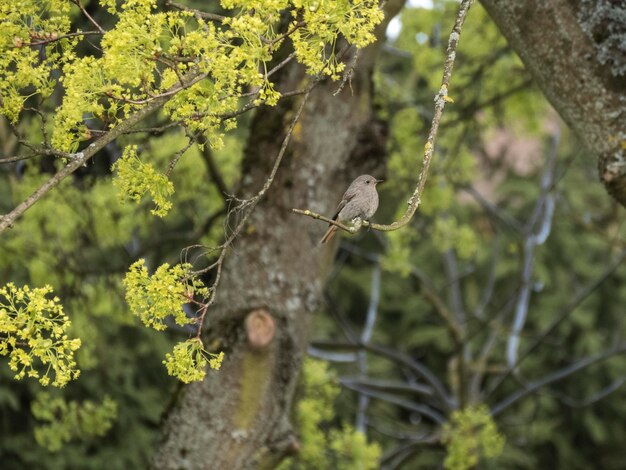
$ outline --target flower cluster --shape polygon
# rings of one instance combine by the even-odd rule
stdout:
[[[171,267],[166,263],[158,267],[152,276],[149,275],[144,259],[140,259],[130,267],[123,282],[126,292],[126,300],[133,314],[139,317],[144,324],[157,330],[166,330],[165,320],[169,317],[173,318],[175,323],[181,326],[197,322],[195,318],[186,315],[183,309],[183,305],[191,300],[196,295],[204,298],[208,295],[208,291],[199,280],[191,278],[189,273],[191,266],[187,264],[181,264]]]
[[[488,408],[484,405],[469,406],[452,414],[450,422],[444,425],[442,439],[447,447],[447,455],[443,466],[449,470],[463,470],[475,468],[481,458],[495,458],[501,454],[506,440],[498,431],[496,425],[491,416]]]
[[[176,377],[184,383],[189,383],[193,381],[201,381],[205,378],[207,364],[212,369],[219,370],[224,358],[224,353],[211,353],[205,350],[201,341],[197,337],[183,342],[176,344],[171,354],[166,354],[166,358],[163,362],[167,369],[169,375]]]
[[[160,217],[166,216],[172,206],[170,198],[174,192],[174,186],[164,174],[160,173],[149,163],[142,162],[137,155],[137,147],[133,145],[125,147],[122,157],[113,164],[112,169],[118,172],[113,181],[120,191],[120,196],[135,201],[140,201],[145,194],[149,194],[156,207],[150,211],[151,213]]]
[[[28,285],[20,288],[10,283],[0,289],[0,355],[9,355],[9,368],[16,373],[15,378],[19,380],[26,376],[40,379],[40,384],[62,387],[70,381],[78,377],[79,373],[74,357],[74,352],[81,346],[80,339],[70,339],[66,333],[70,325],[68,318],[64,313],[58,297],[50,298],[45,297],[53,291],[50,286],[31,289]]]

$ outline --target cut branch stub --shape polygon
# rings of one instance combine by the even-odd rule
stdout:
[[[276,328],[275,321],[269,312],[265,309],[256,309],[249,313],[245,320],[245,324],[248,343],[253,349],[260,350],[265,349],[271,342],[274,337]]]

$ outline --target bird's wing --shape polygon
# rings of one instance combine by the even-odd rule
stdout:
[[[347,203],[355,197],[357,193],[357,189],[351,185],[346,191],[343,196],[341,201],[337,207],[336,212],[333,218],[333,221],[337,219],[338,215],[341,211],[346,205]]]

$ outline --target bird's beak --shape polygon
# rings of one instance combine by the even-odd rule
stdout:
[[[382,183],[385,181],[382,179],[377,179],[376,182],[378,184]]]

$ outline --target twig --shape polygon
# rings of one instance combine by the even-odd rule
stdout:
[[[337,89],[333,94],[334,97],[341,93],[346,83],[349,83],[352,91],[352,79],[355,68],[358,60],[358,54],[360,50],[356,49],[354,54],[347,67],[343,74],[342,80],[339,87]]]
[[[374,390],[410,394],[418,394],[432,397],[434,393],[432,387],[421,384],[412,384],[395,380],[386,380],[374,379],[367,377],[359,377],[355,378],[349,377],[341,377],[340,381],[343,385],[367,388]]]
[[[381,283],[381,268],[378,258],[373,267],[370,294],[370,300],[367,311],[365,324],[361,336],[361,342],[368,343],[371,339],[377,315],[380,297]],[[359,396],[357,408],[355,428],[359,431],[365,433],[367,424],[367,409],[369,402],[369,396],[364,393],[359,393]],[[358,356],[358,369],[361,377],[367,376],[367,357],[365,351],[359,351]]]
[[[554,195],[551,191],[555,173],[555,167],[560,135],[558,129],[552,137],[550,152],[545,170],[542,177],[541,186],[541,193],[532,216],[528,224],[526,239],[524,245],[524,252],[521,285],[510,335],[507,342],[506,357],[509,368],[516,363],[521,333],[527,317],[529,307],[534,260],[535,247],[544,244],[550,232],[554,213]]]
[[[444,416],[437,410],[429,406],[421,404],[402,398],[390,393],[381,392],[366,388],[356,384],[350,383],[346,383],[344,386],[367,396],[388,402],[423,415],[429,418],[438,424],[443,424],[446,420]]]
[[[436,397],[440,400],[441,404],[445,409],[449,410],[457,407],[457,403],[450,395],[440,380],[423,364],[407,355],[384,346],[369,343],[349,342],[351,343],[331,341],[313,341],[311,344],[315,347],[322,349],[332,348],[336,350],[341,349],[348,351],[363,349],[403,365],[425,380],[432,388]]]
[[[434,309],[437,314],[441,317],[453,341],[459,350],[464,343],[464,332],[456,320],[444,301],[439,295],[432,284],[422,272],[417,269],[413,269],[411,272],[411,276],[415,278],[420,284],[421,292]]]
[[[180,10],[192,12],[197,17],[204,19],[208,19],[213,21],[222,22],[228,18],[220,15],[207,12],[189,7],[180,3],[169,0],[167,0],[165,4],[173,7]]]
[[[63,35],[39,38],[39,40],[35,42],[23,43],[22,46],[36,46],[43,45],[58,41],[62,39],[73,37],[82,36],[96,35],[100,35],[104,34],[104,31],[86,31],[80,32],[68,33]]]
[[[408,201],[408,207],[400,219],[388,225],[371,223],[364,221],[362,225],[381,231],[391,231],[396,230],[408,224],[417,210],[421,202],[421,198],[425,185],[430,164],[433,154],[435,142],[446,101],[448,100],[448,88],[456,56],[456,52],[462,27],[470,7],[472,0],[462,0],[460,5],[455,24],[449,38],[441,86],[435,98],[435,109],[423,157],[423,165],[414,191]],[[294,212],[331,223],[328,219],[309,210],[292,209]],[[341,224],[333,223],[338,227],[350,233],[357,232]]]
[[[109,97],[113,99],[136,105],[141,105],[149,103],[153,101],[172,96],[176,94],[182,90],[187,89],[207,77],[209,73],[201,73],[190,80],[186,82],[171,88],[163,93],[139,100],[129,99],[113,95],[112,93],[104,93]]]
[[[614,392],[620,389],[626,382],[626,377],[621,377],[592,395],[582,400],[573,398],[561,393],[551,393],[554,397],[567,406],[574,408],[583,408],[591,405],[603,399]]]
[[[353,363],[357,361],[357,353],[337,353],[328,351],[324,351],[313,346],[309,346],[306,353],[312,357],[326,361],[332,362],[343,363]]]
[[[227,202],[228,195],[230,191],[219,169],[216,164],[207,140],[205,136],[201,135],[197,141],[201,149],[201,155],[204,161],[210,176],[217,188],[220,195],[225,202]]]
[[[491,411],[492,417],[501,413],[519,400],[535,392],[545,386],[565,378],[589,366],[607,359],[613,356],[626,353],[626,342],[614,348],[601,353],[584,358],[568,366],[551,373],[541,378],[526,384],[524,389],[519,390],[495,405]]]
[[[176,152],[173,158],[168,167],[168,169],[165,175],[169,178],[169,177],[180,159],[189,149],[196,141],[196,137],[190,135],[188,143],[182,148]]]
[[[552,322],[537,338],[529,347],[520,354],[515,364],[506,371],[491,387],[485,397],[491,396],[508,377],[511,376],[512,372],[517,369],[526,358],[544,342],[548,335],[552,333],[579,305],[602,285],[606,279],[612,275],[615,270],[619,267],[626,258],[626,248],[617,257],[598,278],[594,279],[588,286],[578,292],[573,300],[560,311]]]
[[[85,150],[74,155],[67,154],[74,157],[71,162],[59,171],[51,178],[42,185],[26,199],[7,214],[0,217],[0,233],[9,227],[27,210],[49,191],[55,187],[63,180],[85,164],[98,152],[108,144],[116,139],[139,122],[158,110],[164,104],[169,100],[169,95],[158,97],[120,123],[115,127],[87,147]],[[190,82],[195,80],[198,76],[189,76]],[[60,153],[60,152],[49,150],[51,152]],[[178,91],[182,88],[176,87]]]
[[[234,241],[239,235],[246,224],[248,219],[261,199],[262,199],[273,183],[277,172],[285,153],[296,125],[303,111],[309,96],[310,92],[307,92],[304,97],[287,131],[275,160],[271,171],[262,188],[251,198],[240,201],[238,208],[246,211],[237,224],[234,230],[218,248],[220,250],[220,254],[216,262],[205,268],[191,273],[193,275],[198,275],[216,269],[216,277],[210,288],[210,296],[206,303],[206,308],[198,322],[201,326],[209,306],[215,302],[217,291],[221,278],[221,273],[225,257],[227,253]]]
[[[69,0],[73,3],[79,7],[79,8],[82,12],[87,18],[98,30],[101,34],[105,33],[104,29],[96,22],[86,10],[81,3],[80,0]]]

